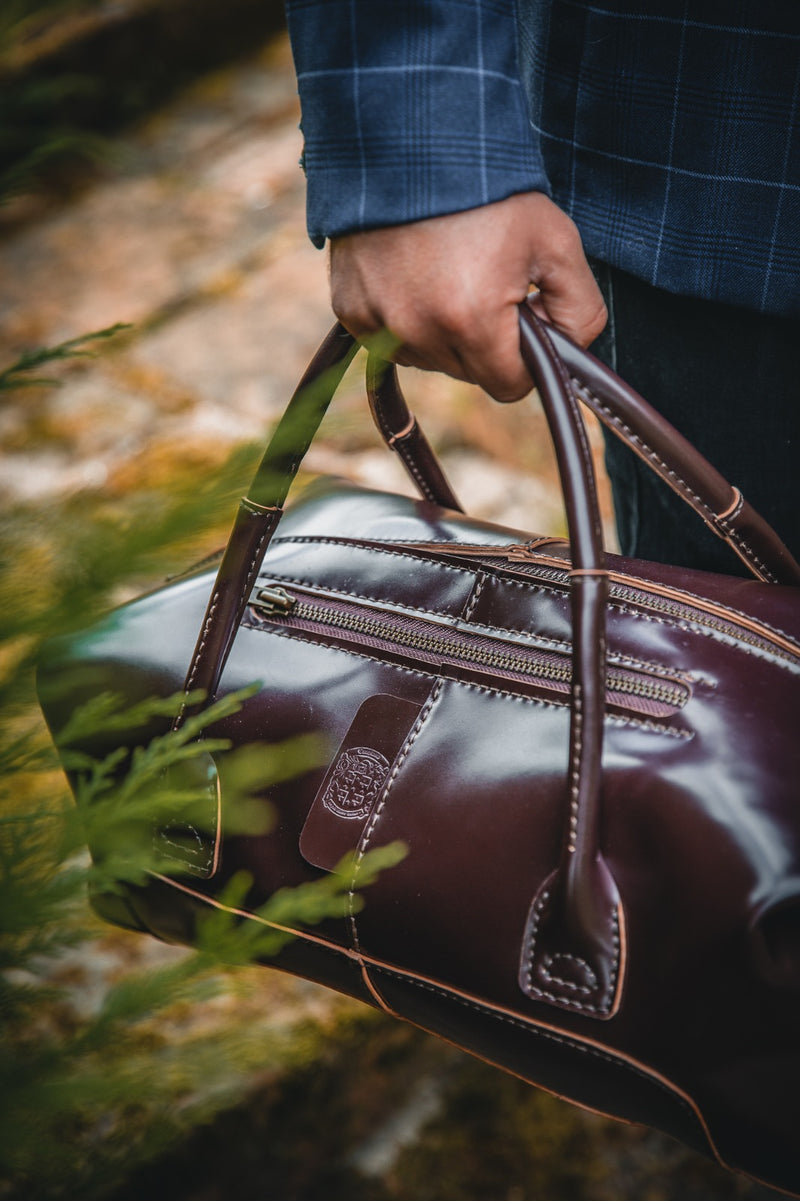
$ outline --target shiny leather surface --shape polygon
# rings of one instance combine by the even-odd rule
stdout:
[[[322,874],[301,852],[302,833],[324,783],[354,743],[350,730],[363,706],[379,695],[406,702],[409,728],[358,833],[358,853],[400,838],[410,853],[364,893],[364,910],[301,933],[277,964],[384,1007],[546,1088],[613,1115],[649,1123],[775,1186],[800,1193],[800,785],[797,716],[800,698],[800,609],[797,589],[604,557],[601,575],[572,576],[568,551],[547,545],[520,558],[481,556],[480,548],[525,542],[534,535],[488,526],[437,504],[322,484],[278,521],[264,500],[244,506],[221,576],[200,572],[121,609],[91,631],[53,644],[41,669],[42,704],[55,732],[79,700],[111,687],[134,698],[180,690],[192,663],[206,686],[222,694],[259,679],[261,690],[216,730],[239,745],[319,731],[328,749],[324,762],[268,794],[278,819],[270,833],[254,838],[225,832],[225,762],[219,761],[223,799],[220,856],[212,874],[185,873],[131,892],[125,917],[162,937],[191,942],[194,921],[236,870],[251,872],[253,909],[276,890]],[[572,662],[571,685],[499,675],[480,662],[422,657],[415,645],[361,645],[337,625],[281,620],[248,603],[254,578],[329,606],[355,604],[367,623],[413,621],[446,644],[453,635]],[[628,672],[663,686],[671,702],[632,701],[606,687],[606,672]],[[576,671],[594,691],[600,742],[587,753],[575,715]]]

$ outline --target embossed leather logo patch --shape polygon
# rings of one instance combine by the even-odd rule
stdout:
[[[358,709],[331,763],[308,813],[300,838],[300,851],[308,863],[332,871],[345,855],[357,848],[365,828],[388,783],[395,762],[421,711],[422,704],[388,694],[375,694],[366,699]]]
[[[365,818],[383,786],[391,765],[384,755],[367,747],[356,747],[345,750],[336,760],[322,796],[322,803],[324,807],[341,818],[352,820],[357,820]]]

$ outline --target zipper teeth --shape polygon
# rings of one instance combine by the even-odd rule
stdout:
[[[660,613],[712,629],[754,647],[790,658],[789,653],[776,646],[768,639],[751,632],[733,620],[727,621],[694,607],[690,604],[679,604],[655,593],[610,581],[609,595],[613,600],[635,603]],[[565,573],[553,568],[531,566],[525,574],[557,582],[565,582]]]
[[[367,638],[379,639],[410,650],[449,658],[467,664],[568,685],[573,677],[569,664],[555,662],[547,653],[521,648],[517,652],[491,650],[476,644],[476,638],[460,631],[445,636],[435,631],[411,630],[403,626],[401,614],[392,621],[337,607],[323,602],[296,598],[290,613],[269,613],[280,624],[292,624],[293,620],[305,621],[360,634]],[[611,670],[606,677],[609,691],[623,695],[636,696],[678,708],[682,707],[688,698],[688,690],[685,686],[649,680]]]
[[[795,662],[798,656],[776,644],[766,636],[762,636],[750,631],[732,619],[727,621],[689,603],[677,603],[648,590],[621,584],[612,580],[610,584],[610,596],[615,600],[634,603],[667,615],[715,630],[738,641]],[[534,578],[566,585],[568,568],[561,569],[538,564],[532,559],[533,551],[523,544],[483,548],[483,557],[479,545],[468,545],[463,550],[455,543],[429,543],[428,549],[456,556],[463,553],[470,558],[484,558],[493,562],[500,560],[513,565],[514,570]],[[422,549],[424,544],[419,543],[416,548]]]
[[[435,652],[445,650],[453,657],[484,666],[491,666],[499,669],[525,671],[529,668],[525,654],[490,652],[480,647],[464,645],[457,640],[457,636],[451,639],[433,632],[425,634],[393,628],[378,618],[362,617],[334,610],[321,611],[320,607],[299,601],[293,611],[298,617],[319,620],[321,616],[326,624],[348,629],[368,636],[379,637],[400,643],[412,650]],[[537,673],[556,680],[569,681],[571,672],[544,660],[537,663]]]

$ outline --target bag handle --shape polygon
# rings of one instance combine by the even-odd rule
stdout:
[[[756,578],[765,582],[800,585],[800,567],[773,529],[729,482],[672,426],[638,394],[595,357],[572,342],[570,338],[556,327],[547,325],[547,333],[556,352],[569,373],[571,389],[586,406],[698,514],[716,536],[725,541]],[[398,387],[396,367],[382,363],[367,369],[367,386],[374,419],[388,446],[400,453],[408,473],[423,496],[451,508],[462,508],[439,498],[437,479],[428,469],[428,451],[416,452],[416,424]],[[440,477],[442,469],[433,461]]]
[[[584,354],[538,318],[528,305],[520,306],[521,348],[540,394],[553,437],[564,494],[571,545],[571,599],[573,630],[573,658],[567,814],[560,862],[533,898],[523,940],[519,984],[529,996],[595,1017],[611,1017],[618,1007],[624,971],[624,917],[615,883],[601,855],[599,843],[601,767],[605,686],[605,606],[607,584],[591,455],[567,365],[584,368]],[[337,324],[325,340],[297,387],[262,459],[248,496],[243,499],[214,585],[185,684],[186,693],[201,688],[211,702],[266,551],[279,522],[289,487],[357,347],[351,336]],[[431,476],[432,455],[418,453],[410,458],[414,476],[433,497],[450,492],[445,480]],[[767,548],[797,573],[784,568],[784,574],[800,583],[800,570],[774,534]],[[619,400],[612,387],[602,393],[620,433],[627,422],[612,407]],[[646,416],[650,407],[636,397]],[[175,722],[183,722],[186,705]]]

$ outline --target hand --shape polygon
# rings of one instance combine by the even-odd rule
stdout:
[[[341,323],[359,340],[386,328],[401,342],[395,358],[399,363],[437,371],[477,384],[498,401],[515,401],[529,392],[533,383],[520,355],[517,307],[534,283],[539,290],[536,304],[541,314],[585,347],[602,331],[606,320],[605,304],[584,255],[579,234],[572,220],[542,193],[529,192],[472,210],[332,239],[330,261],[332,305]]]

